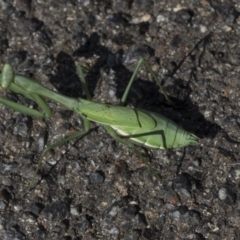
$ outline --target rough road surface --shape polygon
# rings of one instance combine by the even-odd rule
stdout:
[[[80,117],[55,102],[47,101],[54,113],[50,119],[39,119],[23,115],[0,104],[0,240],[38,240],[42,239],[89,240],[101,239],[108,240],[155,240],[159,239],[226,240],[240,239],[240,164],[239,160],[240,134],[240,82],[239,78],[240,66],[240,1],[201,1],[115,0],[111,1],[91,0],[41,0],[37,1],[23,0],[0,0],[0,63],[10,63],[17,73],[32,77],[47,87],[68,96],[83,97],[83,92],[76,71],[76,65],[80,64],[86,68],[86,78],[95,101],[118,104],[138,60],[143,57],[149,61],[168,94],[179,107],[175,108],[167,104],[148,72],[143,67],[127,99],[127,105],[157,112],[169,118],[201,138],[201,145],[174,150],[146,150],[139,148],[157,173],[163,178],[163,182],[159,181],[131,149],[115,141],[100,127],[93,123],[91,132],[81,140],[74,140],[55,149],[46,156],[32,189],[26,196],[22,197],[34,174],[43,146],[56,142],[77,131],[83,130],[83,123]],[[0,88],[0,95],[27,106],[38,107],[32,101]]]

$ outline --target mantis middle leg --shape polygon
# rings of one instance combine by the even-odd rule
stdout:
[[[148,63],[144,58],[141,58],[138,62],[133,73],[125,90],[120,102],[120,105],[125,105],[127,97],[134,81],[136,78],[137,74],[139,70],[143,64],[147,67],[147,69],[150,73],[156,83],[160,89],[160,91],[164,96],[166,100],[167,101],[171,104],[174,105],[165,92],[165,91],[159,82],[159,81],[151,67]]]

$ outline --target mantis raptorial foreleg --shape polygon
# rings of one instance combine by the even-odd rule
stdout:
[[[49,107],[42,97],[38,94],[32,91],[29,91],[17,85],[14,81],[15,76],[13,70],[11,66],[6,64],[3,68],[1,76],[2,78],[2,87],[6,89],[7,88],[14,92],[22,95],[36,102],[38,106],[43,110],[39,111],[14,102],[0,96],[0,103],[10,108],[23,114],[35,117],[43,118],[47,118],[51,116],[51,111]],[[82,137],[89,132],[90,128],[90,121],[87,119],[83,119],[84,125],[85,130],[79,132],[67,137],[64,139],[46,147],[42,152],[37,166],[33,177],[30,183],[26,192],[31,188],[34,181],[38,172],[41,167],[42,161],[44,157],[50,150],[63,144],[71,140]],[[91,100],[91,96],[88,89],[81,67],[78,67],[78,71],[80,78],[83,87],[88,100]],[[18,75],[17,77],[23,80],[30,80],[34,82],[35,80],[22,76]]]
[[[15,77],[13,69],[10,65],[6,64],[3,67],[2,71],[1,76],[0,86],[5,89],[8,89],[14,92],[22,95],[29,99],[30,99],[37,103],[37,104],[42,110],[42,112],[12,101],[2,97],[0,97],[0,103],[18,112],[35,117],[50,117],[51,115],[51,111],[49,107],[42,97],[38,94],[36,94],[33,92],[29,92],[25,89],[15,83],[14,80]],[[23,80],[24,82],[24,79],[29,79],[29,78],[22,76],[18,75],[17,77]],[[34,81],[36,80],[30,79]]]

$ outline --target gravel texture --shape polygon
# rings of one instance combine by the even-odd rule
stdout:
[[[75,132],[83,130],[82,118],[53,101],[47,101],[53,111],[52,118],[43,119],[24,116],[0,104],[0,240],[50,239],[83,240],[97,239],[124,240],[187,239],[191,240],[216,239],[240,239],[240,199],[239,195],[240,169],[239,156],[240,110],[240,85],[239,81],[240,63],[240,5],[238,1],[193,1],[121,0],[106,1],[96,0],[37,0],[0,0],[0,63],[9,62],[18,74],[32,77],[47,87],[68,96],[84,97],[75,66],[79,63],[87,69],[86,78],[95,101],[118,104],[138,59],[143,57],[149,61],[168,94],[180,108],[175,108],[166,103],[156,84],[143,67],[128,97],[127,105],[161,113],[201,138],[201,144],[197,147],[187,147],[183,149],[151,151],[139,148],[155,170],[163,179],[162,184],[131,149],[115,141],[100,127],[93,122],[91,132],[79,141],[73,140],[48,153],[36,178],[33,189],[23,198],[24,191],[33,177],[41,152],[45,146],[58,141]],[[0,89],[0,95],[36,109],[36,104],[16,94]]]

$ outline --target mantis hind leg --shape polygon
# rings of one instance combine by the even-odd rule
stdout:
[[[146,65],[145,66],[158,86],[160,90],[160,91],[164,96],[167,102],[168,102],[173,105],[174,105],[167,95],[161,84],[160,84],[158,79],[156,75],[147,61],[143,58],[141,58],[138,62],[130,79],[122,97],[120,103],[120,105],[125,105],[129,92],[136,77],[142,65]],[[117,141],[120,142],[133,149],[135,153],[139,156],[142,161],[148,168],[158,180],[166,186],[168,186],[162,178],[154,169],[151,165],[141,153],[135,146],[135,145],[117,135],[112,128],[106,127],[105,126],[106,131]],[[163,142],[165,142],[164,137],[163,135]],[[175,191],[173,195],[176,195]],[[171,191],[173,191],[172,188]]]
[[[164,96],[166,100],[167,101],[172,104],[174,105],[167,95],[161,84],[160,84],[158,79],[156,75],[147,61],[143,58],[141,58],[138,62],[133,73],[125,90],[120,102],[120,105],[125,105],[127,97],[134,81],[136,77],[138,72],[142,65],[145,65],[147,69],[150,73],[153,78],[160,89],[160,91]]]
[[[127,140],[122,138],[118,136],[114,130],[110,127],[108,126],[104,126],[104,127],[107,132],[114,140],[123,144],[132,149],[146,166],[147,166],[149,170],[162,185],[168,189],[172,196],[172,198],[176,199],[177,201],[181,201],[180,200],[177,194],[169,184],[169,183],[164,180],[155,170],[142,154],[135,146],[135,145]]]

